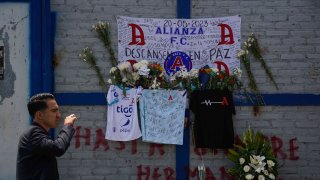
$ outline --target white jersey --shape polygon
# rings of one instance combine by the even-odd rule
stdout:
[[[127,141],[134,140],[141,137],[141,131],[139,127],[137,107],[137,100],[141,92],[141,88],[127,88],[125,97],[122,89],[115,85],[111,85],[108,92],[107,97],[108,104],[107,121],[105,139],[117,141]]]

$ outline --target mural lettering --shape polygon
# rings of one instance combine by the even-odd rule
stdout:
[[[89,128],[84,128],[80,126],[77,126],[74,138],[75,140],[75,148],[78,149],[83,145],[86,146],[93,146],[92,151],[100,150],[107,151],[111,149],[115,149],[121,151],[129,150],[133,154],[137,154],[137,140],[126,142],[117,141],[116,143],[110,143],[106,140],[104,132],[100,127],[95,130],[95,134],[91,134],[92,130]],[[288,145],[289,149],[284,149],[285,142],[280,137],[276,136],[269,137],[265,137],[270,139],[273,151],[276,157],[286,160],[286,159],[294,161],[301,159],[297,154],[299,148],[298,144],[298,140],[296,137],[292,138],[288,141]],[[174,168],[170,167],[166,167],[162,168],[150,166],[139,165],[137,168],[137,179],[140,180],[159,179],[172,180],[176,179],[176,173]],[[226,168],[222,165],[217,172],[214,171],[208,167],[206,167],[206,176],[205,180],[235,180],[234,177],[228,175]],[[219,153],[228,154],[228,150],[201,148],[194,148],[192,152],[196,155],[200,156],[209,155],[218,155]],[[149,151],[148,155],[151,156],[158,154],[161,156],[165,154],[164,144],[149,143]],[[198,177],[198,171],[197,167],[190,167],[190,169],[186,167],[185,170],[188,173],[189,177],[194,178]],[[237,134],[235,137],[235,144],[241,144],[240,138]],[[93,135],[95,136],[93,145],[91,142],[92,138],[90,137]]]
[[[297,138],[291,138],[288,143],[289,150],[284,149],[284,144],[283,140],[279,137],[275,136],[271,136],[270,139],[273,151],[276,157],[280,158],[284,160],[286,159],[293,160],[298,160],[299,156],[297,154],[297,150],[300,148],[297,144]],[[75,147],[76,149],[80,148],[82,142],[86,146],[91,146],[91,136],[92,136],[90,128],[82,128],[81,126],[77,126],[74,138],[75,140]],[[95,129],[95,140],[92,150],[101,150],[108,151],[111,147],[105,137],[104,131],[100,128]],[[228,151],[226,150],[216,149],[198,148],[194,148],[193,153],[199,156],[202,156],[211,153],[215,156],[221,152],[227,155]],[[160,144],[150,143],[149,146],[149,156],[153,156],[157,153],[164,156],[165,152],[164,144]],[[122,151],[127,150],[128,143],[117,141],[117,145],[111,148]],[[137,154],[137,141],[135,140],[129,142],[131,149],[130,147],[131,154]],[[235,144],[241,144],[240,138],[237,134],[235,137]]]

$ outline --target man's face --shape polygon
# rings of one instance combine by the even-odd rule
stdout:
[[[41,110],[42,116],[42,123],[45,127],[46,128],[56,128],[60,120],[61,116],[61,114],[59,110],[59,107],[56,101],[52,99],[48,99],[50,100],[47,100],[47,104],[48,108],[42,111]]]

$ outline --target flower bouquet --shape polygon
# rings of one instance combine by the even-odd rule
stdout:
[[[108,81],[109,84],[113,84],[124,87],[134,87],[141,86],[145,89],[185,89],[190,92],[197,89],[227,89],[231,91],[237,88],[241,87],[241,83],[240,78],[242,73],[240,69],[235,69],[232,75],[230,75],[224,71],[219,71],[218,69],[207,66],[204,67],[199,70],[193,69],[189,71],[183,66],[173,73],[169,75],[166,74],[164,68],[158,63],[150,62],[146,60],[142,60],[134,63],[127,62],[123,62],[114,67],[111,68],[109,72],[110,78]]]
[[[204,66],[203,68],[199,69],[199,73],[200,89],[219,89],[221,90],[226,89],[231,91],[240,88],[242,85],[240,80],[242,72],[239,68],[234,69],[233,73],[231,76],[228,72],[224,71],[220,71],[216,68],[211,68],[208,66]]]
[[[112,67],[109,72],[110,78],[108,81],[109,84],[113,84],[124,87],[135,87],[140,86],[144,88],[145,89],[158,89],[163,88],[167,89],[169,85],[169,83],[165,76],[165,72],[162,66],[158,63],[151,63],[145,60],[142,60],[142,61],[134,63],[127,62],[123,62],[116,66],[117,67]]]
[[[257,85],[256,80],[251,69],[251,57],[252,57],[260,62],[262,67],[270,80],[276,88],[277,89],[279,88],[278,87],[277,83],[276,83],[272,73],[268,67],[263,57],[262,56],[262,50],[257,38],[252,32],[248,37],[246,41],[245,41],[242,49],[238,52],[237,57],[244,66],[244,68],[247,74],[249,81],[249,82],[248,86],[254,95],[255,97],[255,103],[252,98],[248,98],[255,104],[254,107],[254,115],[259,115],[260,111],[259,107],[265,104],[264,100]]]
[[[250,129],[244,134],[242,142],[238,145],[234,145],[236,149],[229,149],[228,159],[234,162],[235,166],[227,171],[229,174],[234,176],[238,179],[243,180],[250,180],[254,179],[261,180],[274,180],[278,174],[278,163],[273,153],[270,143],[261,133],[257,132],[256,134]]]
[[[185,89],[190,90],[190,91],[195,89],[199,86],[198,75],[198,71],[197,69],[193,69],[188,72],[186,68],[183,66],[173,74],[170,75],[170,80],[169,78],[170,86],[173,89]]]

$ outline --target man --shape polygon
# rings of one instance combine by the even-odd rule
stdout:
[[[76,116],[73,114],[65,118],[63,127],[58,134],[56,139],[54,141],[49,137],[48,132],[50,128],[56,128],[60,120],[61,116],[58,105],[53,95],[48,93],[42,93],[32,96],[28,104],[28,110],[33,120],[31,127],[21,135],[18,147],[17,164],[17,180],[58,180],[59,178],[56,156],[58,157],[63,155],[66,151],[70,144],[70,142],[75,131],[73,127],[74,122],[77,120]]]

